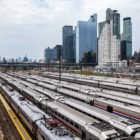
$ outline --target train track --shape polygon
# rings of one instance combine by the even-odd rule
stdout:
[[[20,135],[12,121],[4,107],[0,99],[0,131],[1,131],[3,135],[3,139],[6,140],[22,140],[21,136]]]

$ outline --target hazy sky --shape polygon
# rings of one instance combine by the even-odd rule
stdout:
[[[105,20],[105,12],[107,8],[117,9],[121,15],[121,29],[122,27],[122,22],[123,18],[129,16],[132,18],[133,30],[133,50],[139,50],[140,48],[140,0],[0,0],[0,56],[9,58],[13,57],[15,58],[20,56],[22,57],[26,55],[31,58],[35,59],[36,58],[38,59],[43,58],[44,49],[48,46],[53,47],[57,44],[61,44],[62,40],[62,27],[65,25],[73,25],[75,26],[78,20],[88,20],[93,13],[97,13],[98,18],[98,22]]]

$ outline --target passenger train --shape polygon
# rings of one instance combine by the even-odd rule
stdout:
[[[39,95],[35,100],[33,97],[34,93],[30,93],[29,99],[34,100],[34,103],[37,103],[36,105],[43,110],[44,111],[42,111],[36,107],[31,103],[28,101],[21,95],[13,90],[13,88],[9,88],[7,91],[7,86],[5,89],[5,86],[0,86],[0,90],[3,95],[14,110],[19,116],[28,128],[32,133],[34,137],[34,139],[45,140],[67,140],[65,139],[71,140],[71,139],[75,140],[79,140],[79,138],[77,137],[67,138],[69,137],[62,137],[66,135],[68,134],[64,132],[62,136],[61,135],[57,136],[58,134],[57,130],[59,130],[59,128],[55,129],[50,126],[51,118],[43,112],[50,113],[53,117],[57,118],[58,121],[62,123],[81,138],[83,140],[124,140],[133,139],[133,137],[125,135],[124,133],[121,133],[108,124],[104,122],[101,122],[95,119],[78,112],[71,108],[64,105],[59,102],[49,100],[48,101],[46,97],[45,100],[40,101]],[[135,137],[138,137],[138,134],[135,134]],[[38,104],[36,101],[38,100]],[[31,97],[32,94],[32,99]]]
[[[138,85],[130,85],[119,83],[118,82],[114,83],[110,82],[98,81],[94,79],[92,80],[79,78],[78,76],[77,78],[70,76],[61,76],[61,80],[63,81],[72,82],[70,83],[75,83],[79,84],[92,86],[101,88],[106,89],[108,89],[118,91],[130,93],[140,95],[140,86]],[[42,74],[41,72],[41,76],[50,78],[59,80],[59,75],[57,74],[50,74],[52,73]]]
[[[95,106],[96,107],[107,111],[130,119],[135,120],[140,122],[140,107],[138,106],[137,106],[140,101],[139,99],[136,106],[135,102],[138,98],[140,96],[134,97],[133,98],[131,94],[131,99],[134,98],[134,101],[128,102],[127,101],[129,100],[124,99],[120,101],[121,100],[117,100],[117,97],[110,98],[99,96],[91,96],[92,91],[90,89],[89,91],[81,90],[79,93],[79,88],[72,87],[71,85],[66,85],[62,83],[61,85],[56,85],[54,81],[47,81],[48,82],[46,83],[39,81],[39,76],[38,78],[38,82],[37,79],[35,80],[28,78],[23,78],[28,82],[25,82],[19,79],[19,84],[20,82],[23,84],[27,86],[29,85],[28,81],[29,82],[38,86],[55,91],[64,95],[67,95],[68,97],[72,97],[79,100]],[[46,84],[49,83],[52,83],[50,84]]]
[[[27,97],[38,106],[47,112],[51,113],[54,116],[61,121],[66,125],[69,127],[69,125],[71,129],[77,133],[77,136],[79,133],[81,137],[81,135],[86,135],[82,132],[81,134],[81,128],[85,129],[81,124],[81,122],[77,123],[78,122],[74,119],[72,120],[71,119],[66,117],[65,114],[66,116],[66,111],[64,112],[63,113],[64,108],[64,106],[62,110],[59,109],[63,106],[63,105],[58,102],[56,104],[56,101],[51,102],[47,102],[45,101],[47,98],[40,94],[39,94],[33,90],[30,89],[24,86],[19,86],[22,84],[17,84],[19,83],[12,80],[10,81],[7,77],[7,80],[5,77],[5,82],[9,82],[11,87],[13,85],[14,85],[13,87],[19,90],[19,92]],[[135,128],[136,127],[132,132],[131,130],[131,133],[135,131],[136,132],[130,135],[134,135],[136,137],[140,137],[138,132],[140,131],[140,126],[139,128],[136,124]],[[63,103],[64,99],[64,97],[62,100]],[[102,125],[98,123],[96,123],[99,125]],[[88,136],[90,135],[86,136],[86,139]],[[33,95],[38,94],[35,96]],[[84,132],[87,131],[86,129]],[[90,125],[87,126],[90,127]],[[74,130],[76,129],[77,131]],[[47,105],[47,109],[46,107]],[[65,109],[67,110],[67,108]],[[81,116],[80,114],[79,116]],[[65,119],[65,123],[64,121]],[[80,132],[79,130],[80,128]],[[61,111],[58,111],[59,110]],[[74,127],[73,125],[74,124]],[[74,120],[74,122],[73,121]]]
[[[7,87],[1,84],[0,85],[0,91],[1,93],[7,101],[14,111],[22,121],[23,122],[25,127],[31,132],[31,135],[34,140],[67,140],[65,139],[72,140],[79,140],[81,139],[74,134],[69,131],[64,125],[54,118],[51,117],[42,111],[29,101],[27,100],[21,95],[17,92],[12,89],[11,87]]]

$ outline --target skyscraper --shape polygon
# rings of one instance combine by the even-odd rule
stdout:
[[[57,60],[59,61],[62,56],[62,45],[56,45],[55,47],[57,51]]]
[[[131,18],[129,17],[125,18],[123,20],[123,29],[122,40],[131,41],[132,43],[132,25]]]
[[[84,54],[88,52],[92,52],[96,53],[96,59],[97,57],[97,14],[93,14],[95,15],[92,15],[88,21],[78,21],[76,28],[76,63],[79,63],[83,61]]]
[[[76,60],[76,26],[75,29],[73,33],[73,45],[74,57],[74,63]]]
[[[106,21],[109,22],[112,20],[113,22],[113,35],[116,35],[118,40],[119,38],[120,40],[120,14],[116,12],[118,11],[116,10],[112,10],[108,8],[106,11]]]
[[[120,59],[120,14],[115,10],[107,9],[106,14],[106,21],[99,23],[99,30],[98,49],[98,64],[101,66],[117,66]]]
[[[70,57],[70,52],[69,51],[73,49],[73,44],[72,46],[73,42],[73,38],[72,40],[73,32],[73,27],[71,26],[64,26],[63,29],[62,33],[63,35],[63,40],[62,38],[63,42],[63,58],[65,62],[68,62],[71,56]]]
[[[132,56],[132,42],[124,40],[122,41],[121,42],[121,60],[129,60]]]
[[[129,60],[132,56],[132,25],[131,18],[129,17],[127,17],[123,19],[123,32],[122,36],[121,49],[121,59],[124,60]]]

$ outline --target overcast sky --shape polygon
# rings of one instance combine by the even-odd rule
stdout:
[[[38,59],[43,58],[44,49],[48,46],[53,47],[57,44],[62,44],[62,27],[65,25],[71,25],[75,26],[78,20],[88,20],[93,13],[97,13],[98,18],[98,22],[105,20],[105,12],[107,8],[115,9],[118,10],[121,15],[121,29],[122,25],[123,18],[129,16],[132,18],[133,30],[133,50],[140,50],[140,0],[0,0],[0,56],[2,57],[11,58],[22,57],[26,55],[31,58],[35,59],[36,58]]]

